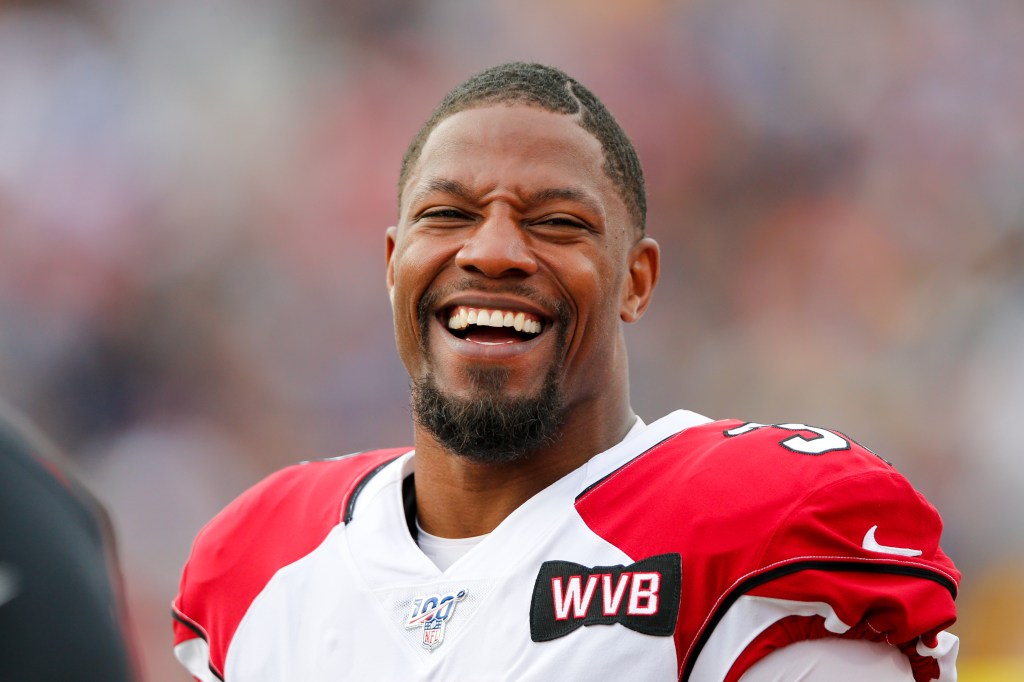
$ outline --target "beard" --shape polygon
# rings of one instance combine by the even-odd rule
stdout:
[[[512,397],[504,394],[510,371],[504,368],[470,367],[466,371],[473,389],[471,397],[465,398],[448,394],[440,387],[431,371],[412,381],[412,405],[415,422],[428,430],[446,450],[456,455],[481,463],[509,463],[523,460],[538,449],[553,442],[564,421],[564,401],[558,379],[562,370],[569,316],[561,302],[548,306],[555,311],[558,322],[556,326],[555,360],[546,374],[540,389],[535,395]],[[420,304],[421,350],[428,360],[429,312],[432,306],[432,297],[428,297]]]
[[[552,442],[563,422],[563,402],[556,378],[558,368],[553,366],[546,376],[541,390],[535,396],[509,397],[501,393],[509,372],[502,369],[479,369],[470,371],[470,377],[476,389],[471,398],[461,398],[447,394],[438,387],[432,374],[414,381],[412,393],[414,417],[417,423],[426,428],[445,449],[455,454],[480,463],[510,463],[524,459],[531,453]]]

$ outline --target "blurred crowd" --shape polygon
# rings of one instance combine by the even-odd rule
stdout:
[[[893,462],[943,512],[944,546],[964,573],[961,596],[962,680],[1024,678],[1024,449],[1015,435],[1024,407],[1024,6],[1016,0],[687,0],[470,2],[466,0],[0,0],[0,394],[30,414],[71,456],[114,518],[142,660],[152,681],[185,679],[171,658],[169,605],[193,535],[210,516],[256,479],[291,462],[411,442],[407,379],[395,353],[384,276],[384,229],[396,220],[396,178],[403,149],[444,92],[475,71],[503,60],[534,60],[564,67],[602,97],[634,140],[646,170],[650,202],[648,230],[663,246],[662,282],[647,317],[629,331],[634,405],[648,422],[680,406],[711,416],[835,426]]]

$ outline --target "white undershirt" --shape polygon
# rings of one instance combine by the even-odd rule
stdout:
[[[869,678],[872,682],[914,682],[909,661],[897,648],[881,643],[863,640],[841,640],[834,637],[816,640],[797,642],[775,651],[751,667],[741,678],[740,682],[861,682]],[[418,533],[417,542],[422,552],[443,572],[484,539],[487,534],[468,538],[444,538],[432,535],[423,530],[417,517],[416,524]],[[624,439],[628,439],[640,433],[646,425],[638,416],[635,423]]]
[[[468,538],[444,538],[432,535],[424,531],[417,517],[416,524],[418,536],[417,542],[421,550],[441,571],[445,571],[459,559],[487,536],[487,534]]]

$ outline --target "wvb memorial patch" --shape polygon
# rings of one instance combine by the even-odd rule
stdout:
[[[568,561],[549,561],[542,564],[534,586],[530,612],[531,639],[536,642],[549,641],[566,635],[582,626],[619,623],[632,630],[650,635],[668,636],[674,633],[679,605],[681,578],[681,558],[678,553],[653,556],[630,565],[588,567]]]

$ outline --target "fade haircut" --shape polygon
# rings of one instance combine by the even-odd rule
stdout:
[[[645,233],[646,201],[643,173],[634,147],[622,128],[600,100],[588,89],[559,69],[535,63],[513,62],[492,67],[473,76],[447,94],[418,132],[403,157],[398,184],[399,205],[409,175],[419,158],[427,138],[442,121],[461,111],[495,104],[535,106],[550,112],[577,116],[577,123],[599,141],[604,157],[604,171],[615,185],[639,233]]]

